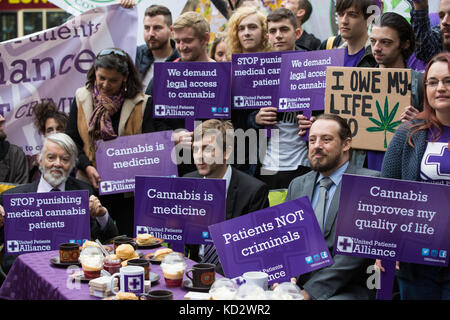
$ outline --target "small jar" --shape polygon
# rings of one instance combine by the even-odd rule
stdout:
[[[103,269],[108,272],[112,275],[120,272],[120,268],[122,267],[121,260],[122,259],[116,258],[116,259],[109,256],[107,256],[104,258],[103,265]]]

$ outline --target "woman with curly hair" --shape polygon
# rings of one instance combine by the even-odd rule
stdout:
[[[67,114],[57,109],[58,108],[52,100],[38,103],[33,109],[33,122],[39,134],[45,137],[51,134],[56,133],[64,133],[66,129],[68,118]],[[29,171],[29,182],[35,181],[40,178],[40,173],[38,160],[39,154],[34,155],[27,155],[30,170]]]
[[[229,55],[243,53],[267,52],[270,51],[270,46],[267,37],[267,26],[265,14],[257,8],[244,6],[235,11],[228,22],[227,29],[227,48]]]

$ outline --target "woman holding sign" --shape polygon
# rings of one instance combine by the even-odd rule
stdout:
[[[165,128],[157,128],[155,122],[151,117],[151,105],[147,95],[142,93],[143,87],[139,74],[131,58],[125,51],[115,48],[103,49],[97,56],[94,63],[88,72],[86,85],[77,90],[70,111],[66,132],[75,142],[79,150],[77,178],[89,182],[97,190],[99,186],[100,177],[97,171],[95,157],[96,141],[113,139],[118,136],[133,135],[150,132],[165,130]],[[133,226],[133,197],[125,197],[119,194],[101,196],[101,201],[108,210],[116,222],[121,234],[127,234],[131,235]]]
[[[424,99],[424,111],[418,114],[415,119],[402,126],[397,131],[386,152],[382,167],[382,177],[445,184],[450,186],[450,175],[448,171],[450,160],[450,53],[441,53],[433,58],[428,65],[424,77],[425,94]],[[402,299],[450,299],[450,267],[439,267],[406,263],[401,263],[398,275],[400,294]],[[448,254],[442,250],[439,254]]]

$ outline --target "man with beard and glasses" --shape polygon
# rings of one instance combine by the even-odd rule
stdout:
[[[31,183],[18,186],[4,192],[0,197],[0,242],[4,241],[3,219],[5,214],[3,206],[3,194],[34,193],[61,191],[88,190],[90,195],[89,202],[91,238],[105,242],[114,237],[119,235],[118,229],[110,217],[106,208],[102,206],[98,198],[93,195],[93,189],[91,185],[71,177],[70,173],[75,166],[78,153],[77,147],[71,138],[67,135],[63,133],[55,133],[45,138],[39,159],[39,164],[41,172],[41,178]],[[17,255],[4,255],[2,259],[2,269],[8,272]]]
[[[337,214],[338,210],[342,177],[344,173],[369,176],[379,176],[379,172],[362,168],[357,168],[349,162],[351,157],[351,132],[346,120],[336,115],[321,114],[312,125],[309,134],[309,146],[308,157],[313,171],[294,179],[289,185],[286,202],[306,195],[310,200],[330,253],[334,253]],[[367,276],[365,272],[371,261],[363,258],[338,255],[333,255],[334,263],[328,267],[305,274],[298,277],[297,283],[302,289],[302,293],[306,299],[335,300],[366,300],[374,297],[374,293],[369,290],[366,285]]]
[[[427,63],[434,56],[442,51],[450,52],[450,0],[441,0],[439,6],[438,14],[440,20],[440,24],[432,28],[430,26],[430,21],[428,7],[428,0],[420,0],[416,1],[408,0],[410,3],[412,8],[411,13],[411,25],[414,31],[417,44],[415,51],[417,58]]]
[[[6,139],[7,135],[4,131],[5,118],[0,113],[0,183],[3,182],[15,184],[22,184],[28,182],[28,162],[24,153],[21,148],[13,144],[9,143]]]

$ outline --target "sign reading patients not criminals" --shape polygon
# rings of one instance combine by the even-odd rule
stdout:
[[[347,120],[352,131],[353,142],[352,147],[359,149],[385,151],[396,130],[401,123],[400,116],[404,108],[411,104],[411,70],[392,68],[387,69],[371,68],[327,67],[326,80],[325,107],[325,113],[339,115]]]

